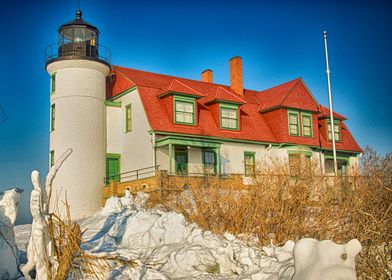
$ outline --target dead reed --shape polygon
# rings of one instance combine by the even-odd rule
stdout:
[[[257,236],[261,244],[267,244],[271,239],[277,244],[281,244],[287,240],[297,240],[304,237],[311,237],[319,239],[331,239],[337,242],[346,242],[354,238],[359,239],[363,246],[358,262],[358,279],[392,279],[392,221],[391,217],[392,207],[392,157],[390,153],[384,157],[378,156],[372,149],[367,149],[362,159],[360,173],[353,176],[322,176],[317,171],[317,166],[299,165],[295,172],[286,165],[277,163],[259,169],[252,179],[253,185],[243,186],[240,180],[228,180],[213,176],[201,179],[183,178],[171,179],[163,193],[162,199],[155,198],[153,204],[160,202],[170,208],[183,213],[189,222],[196,223],[204,229],[220,234],[226,232],[252,237]]]

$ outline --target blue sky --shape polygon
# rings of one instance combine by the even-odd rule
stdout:
[[[318,101],[324,105],[328,104],[323,38],[322,32],[327,29],[335,110],[347,116],[349,120],[346,123],[361,147],[371,146],[381,153],[392,152],[392,125],[390,120],[392,97],[390,82],[392,78],[392,39],[390,35],[392,26],[391,7],[387,2],[363,1],[275,1],[103,1],[81,0],[83,18],[97,26],[101,31],[100,42],[112,50],[112,64],[200,80],[200,71],[209,68],[213,69],[215,83],[229,84],[228,60],[237,54],[243,57],[244,86],[249,89],[262,90],[301,76]],[[0,122],[0,190],[18,186],[26,190],[22,211],[26,213],[29,193],[31,189],[30,174],[33,169],[40,169],[43,178],[48,168],[49,108],[49,78],[44,68],[44,48],[57,40],[57,27],[73,18],[79,1],[25,1],[1,3],[0,29],[1,33],[0,56],[0,105],[8,117],[6,121]],[[18,221],[22,223],[28,221],[29,214],[24,213]]]

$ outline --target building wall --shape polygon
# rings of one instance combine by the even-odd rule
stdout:
[[[137,89],[136,89],[115,100],[115,102],[121,102],[121,108],[111,107],[107,107],[108,139],[107,153],[116,153],[121,155],[120,166],[121,173],[152,166],[154,165],[154,152],[152,140],[152,136],[149,132],[151,129],[146,115]],[[125,107],[130,104],[132,104],[132,130],[126,133],[126,126]]]
[[[53,190],[51,204],[51,210],[58,208],[62,216],[66,213],[63,204],[66,198],[69,204],[72,218],[77,219],[90,215],[100,209],[101,191],[105,170],[106,134],[106,114],[105,105],[106,77],[110,71],[109,67],[102,63],[85,60],[64,60],[52,62],[47,66],[47,70],[50,75],[56,73],[56,90],[50,97],[50,103],[55,105],[55,122],[54,129],[50,134],[50,151],[54,151],[54,160],[58,159],[67,149],[73,149],[72,153],[61,167],[53,182]]]

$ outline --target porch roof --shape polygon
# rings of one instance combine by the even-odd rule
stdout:
[[[170,145],[168,144],[177,145],[194,147],[207,148],[220,148],[220,147],[223,142],[219,141],[202,139],[189,138],[185,137],[181,137],[167,136],[168,137],[163,137],[156,140],[156,147],[160,147]]]

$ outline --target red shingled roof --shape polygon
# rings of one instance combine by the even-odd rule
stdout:
[[[130,87],[137,86],[151,129],[156,131],[234,139],[273,143],[283,143],[314,146],[329,149],[331,145],[325,138],[323,131],[323,119],[317,119],[328,114],[328,109],[319,105],[310,92],[301,78],[296,79],[269,89],[262,91],[244,90],[244,94],[240,96],[233,93],[228,86],[142,71],[118,66],[114,66],[113,71],[116,75],[108,97],[110,99],[123,92]],[[173,108],[172,95],[165,98],[159,98],[170,92],[177,92],[197,97],[196,125],[192,126],[179,124],[175,124],[173,120]],[[287,107],[315,113],[313,119],[314,138],[292,136],[288,136]],[[234,131],[220,129],[219,118],[219,104],[214,102],[226,101],[239,104],[240,130]],[[342,142],[337,144],[338,150],[361,152],[360,148],[342,121]],[[345,116],[335,113],[337,119],[345,120]],[[322,122],[317,125],[317,121]]]
[[[203,94],[197,91],[183,83],[176,79],[173,79],[172,82],[159,91],[157,95],[159,97],[161,97],[169,93],[179,93],[187,95],[189,95],[200,98],[205,96]]]
[[[320,105],[320,112],[319,117],[322,118],[330,118],[330,110],[324,106],[322,105]],[[344,116],[335,112],[333,114],[334,120],[335,118],[337,119],[342,120],[346,120],[348,119]]]

